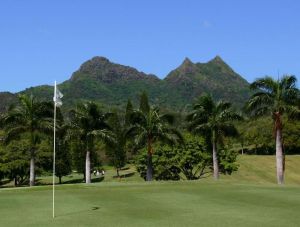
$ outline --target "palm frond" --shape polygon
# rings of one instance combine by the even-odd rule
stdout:
[[[174,114],[168,113],[166,114],[164,114],[160,116],[160,119],[165,122],[171,125],[173,125],[175,122],[175,118]]]
[[[233,136],[237,136],[238,134],[238,132],[235,126],[231,123],[222,123],[224,124],[220,124],[218,128],[218,133],[228,137]]]
[[[108,130],[104,129],[100,130],[94,130],[88,133],[87,136],[90,136],[91,135],[100,139],[105,142],[109,144],[114,144],[116,143],[116,139],[115,139],[113,134]]]
[[[222,101],[222,100],[218,102],[216,106],[217,113],[218,112],[220,112],[228,109],[231,108],[232,104],[228,102]]]
[[[250,85],[250,89],[255,90],[257,90],[258,89],[268,93],[275,93],[277,89],[278,86],[276,81],[271,77],[269,76],[265,76],[267,77],[257,79]]]
[[[255,111],[255,110],[265,106],[270,106],[274,105],[274,97],[267,93],[262,92],[258,92],[251,97],[246,104],[246,109],[249,111]]]
[[[142,111],[138,110],[134,110],[130,115],[130,120],[131,124],[145,125],[147,124],[147,120],[145,115],[144,115]]]
[[[280,83],[280,87],[285,90],[289,89],[297,87],[296,86],[297,78],[293,75],[285,75],[281,78]]]
[[[195,133],[201,134],[205,134],[212,129],[211,128],[211,127],[209,123],[202,123],[204,124],[198,125],[191,130]]]
[[[147,140],[147,134],[144,130],[143,132],[141,132],[135,136],[134,141],[134,142],[137,147],[141,147],[145,145]]]
[[[28,131],[27,128],[28,127],[25,127],[21,125],[21,126],[14,127],[7,130],[5,134],[4,141],[5,144],[7,144],[14,140],[19,139],[21,135],[22,134]]]
[[[226,121],[238,121],[243,120],[243,118],[241,114],[230,109],[225,109],[227,110],[222,111],[219,115],[220,120],[225,122]]]
[[[289,119],[292,120],[300,120],[300,109],[298,107],[289,105],[290,106],[286,106],[286,112],[287,114]]]

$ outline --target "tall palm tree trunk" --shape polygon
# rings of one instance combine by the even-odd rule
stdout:
[[[213,175],[214,179],[217,179],[215,180],[219,179],[219,169],[218,162],[217,151],[216,142],[214,141],[212,145],[213,147]]]
[[[213,155],[212,153],[213,157],[213,176],[215,180],[219,179],[219,167],[218,162],[217,151],[216,138],[215,131],[213,131],[212,145]]]
[[[87,151],[86,154],[86,163],[85,176],[86,182],[87,184],[91,183],[91,171],[90,173],[91,166],[90,155],[90,151]]]
[[[31,155],[30,164],[30,175],[29,184],[30,186],[34,186],[35,184],[35,159],[33,155]]]
[[[278,184],[283,184],[284,182],[284,162],[283,151],[282,136],[282,132],[281,128],[277,128],[276,131],[276,160],[277,176],[277,180]]]
[[[148,143],[147,161],[147,166],[146,181],[152,181],[153,177],[153,173],[152,158],[152,149],[151,140],[149,140]]]

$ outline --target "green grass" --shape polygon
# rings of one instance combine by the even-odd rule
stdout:
[[[1,226],[298,226],[300,222],[299,212],[300,208],[300,187],[286,186],[268,186],[245,184],[236,184],[221,180],[220,182],[175,182],[161,183],[157,182],[151,183],[97,183],[87,186],[82,184],[57,186],[56,197],[56,219],[52,219],[52,193],[50,185],[32,188],[8,189],[1,189],[0,197]]]
[[[56,218],[52,220],[52,186],[37,186],[33,188],[9,188],[0,190],[0,211],[1,215],[0,226],[299,226],[300,220],[299,212],[300,208],[300,156],[287,156],[286,161],[286,185],[280,186],[276,185],[275,166],[275,156],[249,156],[245,155],[238,158],[240,165],[239,171],[230,176],[222,176],[218,182],[213,181],[211,177],[197,181],[161,182],[145,183],[138,175],[132,167],[121,172],[124,176],[120,179],[115,178],[115,170],[110,167],[105,167],[106,171],[105,177],[88,186],[84,184],[66,184],[56,186]],[[82,176],[77,173],[64,178],[63,181],[69,183],[81,181]],[[51,183],[51,177],[39,178],[41,184]]]

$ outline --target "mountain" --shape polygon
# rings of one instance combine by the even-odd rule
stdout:
[[[0,113],[6,111],[11,104],[13,104],[17,103],[17,96],[15,94],[8,92],[0,92]]]
[[[206,63],[193,63],[190,59],[186,58],[180,66],[174,70],[170,72],[164,80],[167,82],[167,86],[171,91],[176,90],[177,99],[181,99],[181,103],[183,102],[190,103],[194,98],[199,96],[204,93],[210,93],[217,100],[221,99],[226,100],[238,105],[242,105],[249,96],[249,83],[239,75],[232,70],[218,55],[213,59]]]
[[[241,106],[249,96],[250,92],[248,82],[235,72],[217,55],[215,58],[206,63],[193,63],[190,59],[186,58],[180,66],[172,71],[162,80],[152,74],[147,74],[139,71],[132,67],[122,65],[111,62],[106,58],[102,57],[95,57],[83,63],[77,71],[73,73],[70,79],[60,84],[59,88],[64,95],[64,108],[68,108],[72,107],[79,101],[93,100],[108,106],[124,106],[128,98],[137,103],[139,94],[143,91],[148,92],[151,103],[170,109],[183,109],[187,104],[191,104],[195,98],[204,93],[211,93],[215,99],[222,99],[233,102],[237,106]],[[34,95],[44,100],[52,100],[53,86],[43,85],[42,86],[32,87],[20,92]],[[4,107],[16,99],[16,94],[0,93],[0,110],[3,111]]]

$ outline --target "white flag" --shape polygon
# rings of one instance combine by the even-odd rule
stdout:
[[[56,86],[55,89],[55,93],[53,98],[53,102],[54,101],[56,106],[61,106],[62,104],[61,97],[62,99],[63,95]]]

